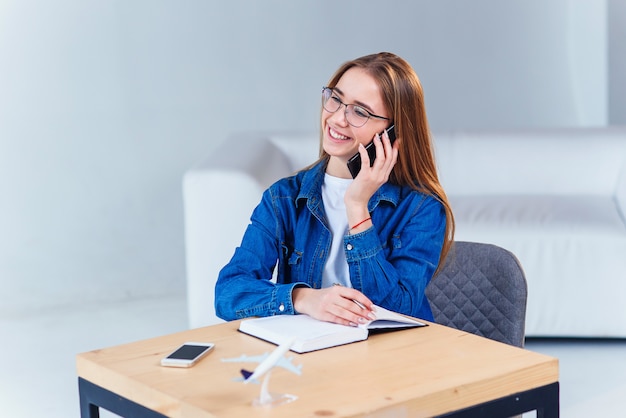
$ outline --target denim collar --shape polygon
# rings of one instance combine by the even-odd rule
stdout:
[[[324,179],[325,170],[329,159],[325,159],[320,161],[308,170],[301,172],[302,177],[300,191],[296,200],[296,206],[298,206],[300,199],[306,200],[309,208],[313,211],[322,203],[321,189]],[[401,188],[400,186],[388,183],[385,183],[378,189],[370,199],[368,203],[368,211],[372,212],[382,200],[386,201],[397,207],[400,198]]]

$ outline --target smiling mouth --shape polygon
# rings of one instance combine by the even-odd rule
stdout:
[[[329,135],[334,139],[344,141],[349,140],[352,138],[343,135],[334,130],[333,128],[329,127]]]

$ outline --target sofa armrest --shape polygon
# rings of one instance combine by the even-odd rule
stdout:
[[[184,176],[205,172],[231,173],[235,175],[242,175],[259,184],[263,190],[279,178],[292,171],[292,165],[288,156],[283,149],[275,144],[273,137],[257,133],[245,133],[231,136],[219,146],[199,164],[188,171]]]
[[[230,260],[244,233],[253,210],[260,201],[263,191],[276,180],[294,173],[300,167],[296,167],[304,158],[313,163],[317,146],[314,137],[293,135],[267,135],[249,133],[230,137],[220,145],[202,162],[185,173],[183,181],[183,197],[184,205],[188,314],[190,328],[194,328],[221,322],[214,313],[214,288],[220,270]]]
[[[190,327],[194,328],[220,322],[214,312],[214,287],[220,269],[229,261],[245,230],[254,207],[259,203],[263,190],[275,180],[290,173],[291,166],[286,156],[266,138],[258,135],[232,136],[222,144],[200,164],[185,173],[183,181],[183,195],[184,205],[188,314]]]

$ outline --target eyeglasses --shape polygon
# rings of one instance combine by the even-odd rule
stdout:
[[[348,123],[355,127],[361,127],[368,121],[370,117],[386,120],[391,120],[388,118],[376,115],[368,111],[362,106],[355,104],[345,104],[335,95],[333,89],[328,87],[323,87],[322,92],[322,100],[324,109],[331,113],[338,111],[342,105],[345,106],[345,116]]]

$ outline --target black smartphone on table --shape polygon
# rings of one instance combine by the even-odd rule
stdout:
[[[350,172],[353,178],[355,178],[359,172],[361,168],[361,158],[360,153],[357,153],[349,159],[347,165]],[[372,165],[376,157],[376,151],[375,146],[372,140],[365,148],[368,154],[370,161],[370,166]],[[395,125],[392,125],[386,129],[391,144],[392,146],[396,138],[395,129]],[[379,134],[382,140],[383,132]]]
[[[161,359],[161,366],[178,367],[190,367],[194,365],[211,351],[213,350],[215,344],[206,342],[186,342],[180,346],[168,356]]]

